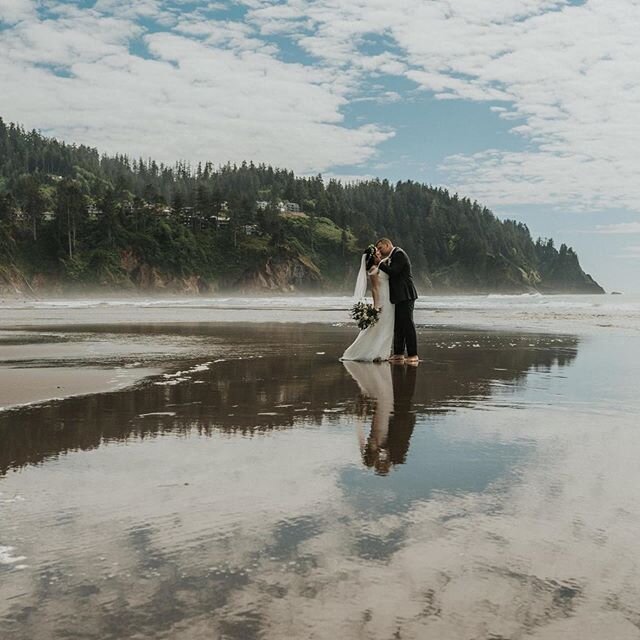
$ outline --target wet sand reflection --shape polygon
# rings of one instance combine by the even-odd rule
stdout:
[[[225,357],[203,362],[203,358],[179,359],[171,366],[172,372],[125,390],[73,398],[0,413],[0,474],[27,464],[37,463],[70,451],[88,450],[113,442],[143,439],[169,433],[212,433],[219,430],[253,436],[266,431],[321,423],[341,414],[354,415],[360,410],[352,381],[355,376],[335,361],[348,332],[334,328],[276,328],[267,332],[263,327],[196,328],[198,332],[215,331],[215,340],[225,344]],[[393,370],[391,387],[408,390],[395,392],[403,396],[416,395],[414,409],[419,414],[438,414],[490,397],[497,386],[503,391],[522,383],[530,370],[564,367],[576,357],[577,339],[542,336],[431,332],[424,349],[433,355],[427,363],[414,372],[402,368]],[[393,445],[389,462],[402,463],[407,450],[411,426],[395,428],[398,444],[404,437],[406,445]],[[168,328],[152,327],[158,334]],[[410,397],[399,404],[411,404]],[[288,340],[287,348],[278,340]]]
[[[611,343],[580,343],[571,337],[470,332],[421,332],[421,351],[428,359],[419,368],[338,362],[349,333],[339,328],[198,327],[204,337],[209,332],[228,350],[174,359],[165,373],[125,390],[0,413],[0,636],[29,640],[57,638],[359,638],[422,637],[453,638],[594,638],[608,628],[616,639],[638,637],[638,561],[635,452],[640,444],[629,412],[615,403],[615,392],[632,370],[623,368],[610,379],[612,403],[596,407],[579,387],[593,372],[593,362],[616,356]]]

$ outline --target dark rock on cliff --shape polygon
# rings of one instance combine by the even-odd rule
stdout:
[[[240,278],[236,285],[237,291],[290,292],[305,290],[318,290],[322,288],[323,278],[319,269],[310,258],[303,256],[293,257],[269,257],[264,264],[248,271]]]

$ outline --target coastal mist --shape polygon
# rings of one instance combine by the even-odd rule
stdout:
[[[640,372],[639,337],[419,326],[420,367],[340,362],[338,358],[353,336],[353,328],[326,324],[190,323],[100,324],[98,312],[92,324],[16,326],[0,335],[1,372],[8,384],[22,375],[19,387],[40,384],[44,370],[73,387],[70,372],[86,380],[75,396],[16,406],[0,411],[0,637],[24,640],[63,638],[448,638],[577,638],[587,628],[594,637],[637,638],[640,614],[638,581],[638,398],[634,383]],[[97,394],[103,382],[90,376],[106,376],[112,391]]]

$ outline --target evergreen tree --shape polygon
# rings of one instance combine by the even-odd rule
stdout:
[[[25,216],[29,223],[34,241],[37,240],[37,232],[43,216],[49,202],[46,192],[41,186],[37,178],[34,175],[24,174],[19,177],[16,183],[16,193],[17,199]]]
[[[77,245],[77,229],[82,217],[86,210],[86,200],[81,188],[80,183],[76,180],[67,178],[58,183],[56,198],[57,202],[56,209],[57,217],[61,228],[65,230],[67,238],[68,255],[69,259],[73,259],[75,250]]]

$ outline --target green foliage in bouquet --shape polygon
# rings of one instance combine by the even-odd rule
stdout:
[[[353,306],[351,310],[351,317],[355,320],[357,325],[360,330],[363,330],[375,324],[379,320],[380,311],[370,304],[360,301]]]

